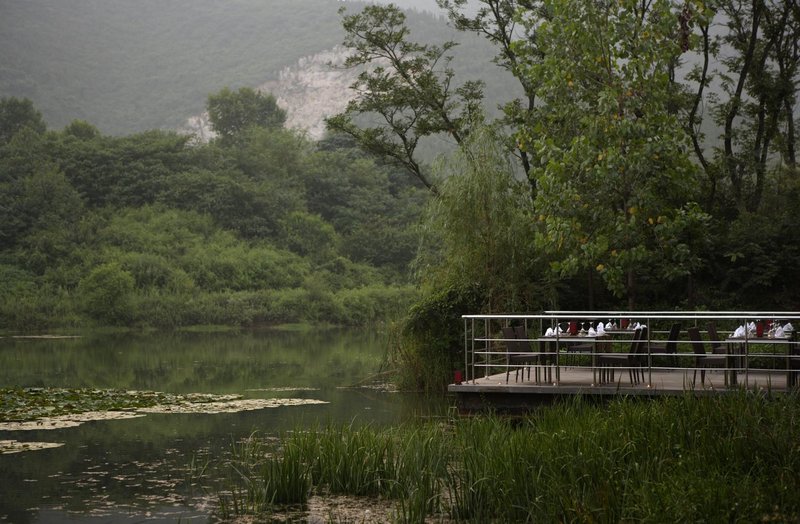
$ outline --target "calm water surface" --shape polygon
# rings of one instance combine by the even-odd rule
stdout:
[[[387,392],[373,387],[359,387],[381,370],[387,340],[382,335],[360,331],[327,330],[308,332],[262,331],[216,334],[97,335],[55,340],[0,338],[0,384],[5,387],[84,387],[150,390],[174,393],[240,394],[246,398],[299,398],[324,400],[327,404],[271,408],[231,414],[152,414],[136,419],[90,422],[74,428],[45,431],[0,432],[0,440],[57,442],[65,445],[55,449],[0,455],[0,520],[17,523],[108,522],[211,522],[218,474],[212,466],[199,480],[192,466],[218,462],[229,453],[233,444],[255,433],[268,437],[315,424],[342,423],[389,425],[419,416],[440,415],[447,410],[446,402]]]

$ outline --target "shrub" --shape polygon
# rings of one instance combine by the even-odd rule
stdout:
[[[129,321],[130,301],[135,285],[134,277],[127,271],[123,270],[119,263],[113,262],[99,266],[90,272],[88,276],[81,280],[78,290],[83,309],[91,318],[99,322],[115,325],[124,324]]]

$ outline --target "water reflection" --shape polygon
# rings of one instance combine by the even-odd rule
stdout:
[[[350,423],[392,424],[417,415],[421,408],[428,414],[440,414],[446,409],[443,402],[426,400],[374,389],[352,388],[380,370],[386,344],[380,334],[354,331],[279,332],[263,330],[238,333],[198,334],[194,333],[90,336],[77,339],[0,339],[0,382],[3,386],[84,387],[153,390],[174,393],[235,393],[250,398],[304,398],[325,400],[328,404],[272,408],[238,413],[214,414],[153,414],[137,419],[95,422],[57,431],[0,432],[0,439],[64,442],[60,448],[0,456],[0,520],[15,522],[72,522],[207,521],[210,510],[204,502],[215,490],[213,474],[194,486],[191,482],[205,464],[230,452],[232,444],[253,434],[274,435],[315,424]]]

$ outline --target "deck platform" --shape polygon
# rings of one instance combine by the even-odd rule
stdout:
[[[691,395],[698,396],[721,395],[744,391],[784,393],[800,390],[800,337],[794,325],[800,326],[800,311],[547,311],[540,313],[462,315],[464,326],[464,367],[456,372],[458,383],[447,386],[460,411],[520,411],[558,399],[578,396],[601,399],[625,396],[646,398]],[[644,379],[631,385],[628,368],[644,371]],[[529,375],[526,369],[553,370],[553,377]],[[601,371],[615,371],[614,380],[600,383]],[[526,368],[524,376],[516,371],[522,367]],[[705,369],[705,382],[700,380]]]
[[[701,385],[699,370],[695,381],[693,368],[660,370],[654,369],[645,375],[645,382],[631,386],[627,370],[617,370],[615,383],[594,384],[596,376],[590,367],[563,367],[560,371],[560,379],[558,384],[528,380],[526,372],[524,379],[515,380],[516,371],[512,370],[507,383],[505,372],[448,386],[448,392],[455,397],[457,406],[460,412],[497,411],[503,412],[526,410],[559,399],[578,396],[597,398],[609,398],[623,396],[656,397],[665,396],[682,396],[688,393],[697,396],[728,394],[745,389],[749,391],[768,391],[778,393],[790,391],[791,387],[787,388],[787,372],[761,372],[737,373],[735,386],[725,385],[725,371],[706,371],[705,383]]]

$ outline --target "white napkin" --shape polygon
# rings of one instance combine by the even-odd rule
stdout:
[[[745,333],[745,327],[740,325],[734,332],[732,336],[734,337],[732,338],[739,338],[744,337]]]
[[[599,322],[597,326],[596,331],[597,335],[603,335],[605,332],[605,327],[603,323],[601,322]]]
[[[747,326],[748,332],[755,332],[756,328],[756,327],[754,322],[750,322]]]
[[[789,332],[794,330],[794,329],[791,323],[787,323],[787,324],[782,327],[784,328],[782,328],[784,332]]]
[[[782,338],[786,336],[783,328],[779,327],[775,330],[774,336],[777,338]]]
[[[555,335],[553,328],[549,327],[548,327],[545,334],[546,337],[550,337]]]
[[[594,328],[590,327],[588,331],[588,332],[587,336],[592,337],[597,336],[597,333]]]
[[[607,322],[605,325],[605,329],[612,329],[613,327],[612,323],[611,322]]]

